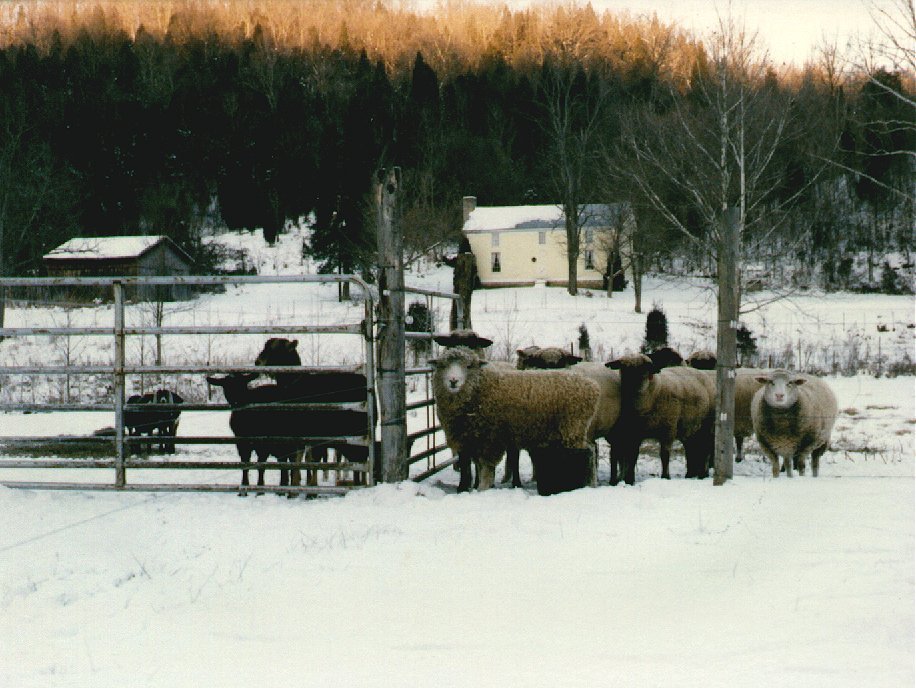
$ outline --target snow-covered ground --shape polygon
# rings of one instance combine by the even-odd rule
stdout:
[[[906,686],[914,684],[914,377],[828,376],[842,409],[819,478],[772,479],[752,440],[732,482],[723,487],[683,479],[683,460],[676,455],[670,481],[662,481],[648,442],[633,486],[607,487],[608,464],[601,461],[602,487],[542,498],[533,486],[458,495],[456,474],[449,469],[422,483],[383,485],[341,497],[309,500],[225,495],[24,491],[0,487],[0,686],[270,686],[289,683],[310,686]],[[570,297],[561,289],[498,289],[474,294],[475,329],[494,339],[494,357],[531,343],[569,345],[586,322],[595,356],[603,358],[640,346],[646,317],[632,312],[632,293]],[[901,359],[913,354],[913,297],[808,296],[770,306],[747,321],[755,333],[805,356],[868,351]],[[334,287],[269,286],[206,296],[168,322],[320,321],[359,318],[362,305],[337,305]],[[714,299],[699,284],[649,279],[644,310],[659,302],[668,314],[671,343],[683,351],[713,346]],[[9,414],[0,414],[0,436],[85,432],[111,422],[106,413]],[[262,338],[231,338],[215,347],[193,342],[166,343],[165,354],[231,362],[248,362]],[[268,250],[251,235],[240,235],[264,273],[287,274],[300,270],[297,235],[285,235],[280,248]],[[315,364],[360,361],[359,343],[328,343],[303,336],[299,348]],[[184,412],[181,433],[226,434],[225,413]],[[431,266],[408,279],[418,287],[450,289],[451,271]],[[180,457],[231,460],[232,447],[183,447]],[[64,315],[34,308],[10,311],[11,325]],[[29,348],[6,341],[0,353],[20,365],[30,358]],[[0,479],[35,477],[35,472],[8,469]],[[71,315],[105,320],[102,307]],[[226,480],[225,474],[199,472],[195,480]],[[85,344],[84,359],[107,355]],[[523,453],[522,478],[531,476]]]

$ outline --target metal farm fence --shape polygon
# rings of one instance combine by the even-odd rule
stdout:
[[[54,278],[0,278],[0,295],[36,293],[45,297],[62,290],[86,288],[110,290],[112,321],[101,326],[0,327],[0,338],[57,337],[83,336],[113,338],[113,359],[109,365],[67,363],[63,365],[7,365],[8,360],[0,360],[0,376],[94,376],[111,379],[110,401],[52,403],[46,400],[29,403],[7,401],[0,405],[0,457],[0,469],[107,469],[113,471],[112,481],[81,481],[68,482],[45,480],[3,480],[4,486],[51,489],[239,492],[239,483],[213,482],[183,482],[170,473],[174,482],[163,483],[128,480],[136,473],[152,471],[182,471],[181,475],[199,475],[187,471],[262,469],[273,471],[281,469],[356,471],[366,474],[370,486],[374,481],[377,457],[375,437],[376,413],[374,327],[375,300],[369,286],[356,275],[310,275],[306,276],[229,276]],[[302,371],[301,367],[238,365],[144,365],[129,363],[125,354],[131,337],[187,335],[249,335],[342,334],[361,337],[363,344],[363,365],[340,367],[309,367],[303,370],[329,372],[365,372],[368,404],[299,404],[295,406],[365,410],[368,420],[365,437],[311,437],[313,443],[334,440],[367,446],[366,462],[321,463],[310,461],[275,463],[243,463],[239,460],[188,460],[184,458],[133,458],[129,450],[136,438],[125,435],[126,381],[129,376],[168,376],[238,372],[272,373]],[[169,325],[129,326],[125,323],[125,289],[182,285],[189,288],[256,284],[311,283],[316,282],[352,283],[362,290],[365,310],[360,321],[340,324],[244,325]],[[16,424],[24,425],[24,414],[89,411],[114,413],[113,433],[109,435],[15,435]],[[345,492],[345,486],[251,486],[247,491],[318,494]],[[236,437],[224,436],[180,435],[174,439],[177,445],[236,445]],[[179,409],[183,415],[188,412],[227,411],[230,405],[206,402],[155,406],[157,410]],[[72,458],[5,458],[27,447],[39,448],[38,454],[50,453]],[[93,446],[93,458],[75,458],[67,448]],[[44,452],[49,442],[60,450]]]
[[[406,367],[404,376],[418,378],[422,381],[412,395],[414,401],[408,401],[405,408],[408,414],[422,410],[424,414],[422,427],[407,435],[408,454],[407,462],[410,467],[425,460],[425,465],[420,472],[413,476],[413,480],[421,481],[456,463],[458,457],[453,457],[444,441],[435,408],[435,403],[432,396],[431,379],[432,368],[428,365]],[[457,302],[460,322],[460,313],[463,306],[460,296],[452,293],[405,287],[404,293],[424,296],[427,313],[436,314],[435,299]],[[408,342],[429,342],[431,351],[436,318],[432,317],[428,319],[429,330],[420,332],[406,332],[405,337]],[[441,453],[449,451],[449,458],[443,458]],[[412,453],[416,444],[418,452]]]

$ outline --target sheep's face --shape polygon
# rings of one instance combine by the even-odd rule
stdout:
[[[445,389],[450,393],[456,394],[462,389],[467,380],[468,369],[467,365],[463,364],[459,361],[450,361],[442,371],[441,374]]]
[[[429,361],[436,367],[435,374],[440,381],[443,388],[450,394],[457,394],[462,390],[467,382],[470,370],[479,368],[486,363],[480,360],[473,352],[467,351],[461,354],[450,352],[441,358]]]
[[[764,383],[763,392],[765,403],[774,408],[790,408],[798,402],[798,386],[805,383],[805,379],[782,370],[777,370],[766,376],[757,377],[757,381]]]
[[[645,384],[651,381],[655,374],[659,372],[659,368],[647,355],[637,354],[620,358],[605,364],[608,368],[620,371],[621,383],[621,398],[623,403],[634,402]]]

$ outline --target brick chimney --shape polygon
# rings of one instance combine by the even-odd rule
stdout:
[[[466,223],[468,219],[471,212],[476,209],[477,205],[477,201],[476,196],[464,196],[463,199],[463,223]]]

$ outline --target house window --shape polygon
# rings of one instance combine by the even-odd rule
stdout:
[[[539,245],[545,245],[546,243],[546,231],[539,231],[538,234],[538,241]]]
[[[595,269],[594,264],[594,253],[592,249],[587,249],[584,251],[585,269]]]
[[[592,244],[594,237],[594,229],[586,229],[584,236],[586,244]]]
[[[491,271],[494,273],[501,272],[500,253],[498,252],[491,252]]]
[[[491,235],[491,246],[496,247],[500,246],[499,241],[499,233],[494,231]]]

